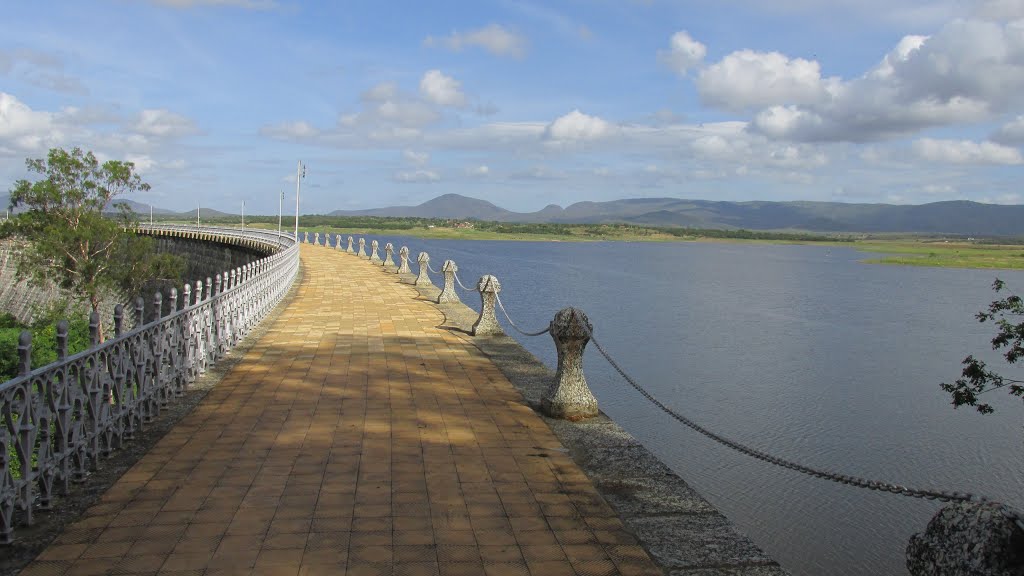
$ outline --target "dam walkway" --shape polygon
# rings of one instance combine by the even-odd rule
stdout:
[[[397,276],[339,251],[301,245],[302,278],[283,310],[208,395],[21,573],[26,576],[115,574],[432,575],[662,574],[562,446],[547,424],[525,404],[521,395],[466,334],[443,328],[443,313]]]

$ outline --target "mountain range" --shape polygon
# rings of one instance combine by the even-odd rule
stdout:
[[[537,212],[517,213],[499,207],[490,202],[455,194],[445,194],[416,206],[401,206],[355,211],[334,211],[329,215],[435,218],[533,223],[627,223],[654,226],[673,226],[716,229],[785,230],[843,233],[909,233],[975,236],[1024,236],[1024,205],[998,205],[964,201],[947,201],[918,205],[862,204],[800,201],[784,202],[760,201],[738,202],[678,199],[674,198],[640,198],[598,202],[578,202],[564,208],[552,204]]]
[[[1024,205],[997,205],[966,201],[945,201],[919,205],[863,204],[799,201],[784,202],[762,201],[736,202],[680,199],[676,198],[639,198],[597,202],[589,201],[574,203],[564,208],[553,204],[535,212],[513,212],[487,201],[456,194],[446,194],[415,206],[398,206],[352,211],[336,210],[328,214],[337,216],[411,217],[529,223],[624,223],[653,226],[674,226],[710,229],[795,230],[822,233],[907,233],[966,236],[1024,236]],[[195,211],[179,212],[153,207],[153,214],[192,220],[195,216]],[[118,199],[131,207],[145,221],[151,205]],[[201,218],[231,217],[235,215],[203,207]],[[7,195],[0,195],[0,204],[7,205]]]

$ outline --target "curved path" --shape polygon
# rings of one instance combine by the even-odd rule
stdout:
[[[359,574],[462,575],[661,574],[548,428],[495,366],[463,334],[438,328],[444,316],[410,286],[363,260],[326,248],[302,245],[303,276],[296,298],[207,397],[27,568],[21,575],[192,574],[355,575]]]

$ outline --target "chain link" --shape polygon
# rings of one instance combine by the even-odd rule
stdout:
[[[969,502],[967,501],[986,502],[987,498],[963,492],[912,488],[902,485],[835,473],[831,471],[819,469],[778,457],[731,440],[709,430],[676,412],[661,402],[630,377],[593,336],[593,333],[588,331],[592,342],[600,353],[627,383],[653,404],[674,419],[697,432],[727,447],[762,461],[808,475],[852,486],[929,500]],[[1020,524],[1020,514],[1005,506],[1003,512]]]
[[[549,327],[537,332],[526,332],[521,329],[514,323],[504,307],[502,301],[496,292],[495,294],[495,298],[499,308],[500,308],[510,325],[518,332],[524,336],[530,337],[539,336],[549,332],[550,330],[550,325]]]
[[[427,263],[427,269],[432,273],[436,274],[440,274],[440,272],[439,271],[434,269],[430,266],[429,261]]]

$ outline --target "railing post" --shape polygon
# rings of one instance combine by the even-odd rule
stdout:
[[[67,319],[61,319],[56,326],[56,352],[58,361],[62,361],[67,358],[68,344],[68,335],[69,325]]]
[[[380,264],[382,261],[379,256],[378,253],[379,242],[375,239],[371,243],[371,251],[370,262],[374,264]]]
[[[478,318],[472,327],[471,334],[475,336],[482,335],[491,335],[504,333],[497,321],[495,314],[495,306],[497,295],[501,290],[501,286],[496,277],[492,275],[485,275],[478,280],[477,289],[481,297],[481,310]]]
[[[341,234],[335,234],[335,247],[337,251],[341,251],[343,250],[342,243],[342,239],[340,235]]]
[[[358,243],[358,253],[357,255],[361,258],[366,258],[367,256],[365,249],[365,238],[359,238]]]
[[[445,261],[442,267],[442,271],[444,276],[444,287],[438,296],[437,303],[456,302],[461,302],[455,288],[455,274],[458,269],[454,261],[449,259]]]
[[[169,295],[170,305],[169,314],[173,314],[177,312],[178,306],[178,292],[175,287],[171,287]],[[115,306],[115,325],[117,321],[117,316],[118,312]]]
[[[347,241],[347,247],[345,251],[347,253],[352,254],[355,252],[353,248],[353,238],[352,236],[348,236]]]
[[[114,329],[115,337],[119,337],[123,332],[123,304],[116,304],[114,310]],[[176,291],[172,288],[172,298],[176,298]],[[175,303],[172,301],[172,312]]]
[[[382,264],[385,267],[394,266],[395,264],[393,260],[394,248],[391,242],[386,243],[384,248],[386,257]]]
[[[411,271],[408,264],[409,252],[408,248],[405,246],[400,247],[399,255],[401,264],[396,272],[398,274],[407,274],[411,273]]]
[[[589,389],[583,371],[583,360],[584,350],[590,338],[593,328],[584,312],[576,308],[570,307],[558,311],[549,325],[549,332],[555,344],[557,353],[557,370],[555,378],[541,399],[541,412],[551,417],[575,421],[598,415],[598,402]]]
[[[418,274],[416,279],[414,285],[419,286],[433,286],[428,273],[429,262],[430,258],[428,252],[420,252],[417,258],[418,268]]]
[[[23,330],[19,336],[18,350],[19,366],[19,375],[27,375],[31,370],[31,362],[32,336],[31,332],[27,330]]]
[[[911,576],[1011,575],[1024,573],[1024,529],[1021,525],[1020,514],[999,503],[990,502],[962,502],[950,504],[939,510],[930,521],[925,532],[912,535],[906,551],[906,565]],[[1016,515],[1016,519],[1009,516]]]
[[[90,348],[96,347],[99,343],[99,324],[100,320],[97,311],[91,311],[89,318],[89,330]],[[141,305],[142,299],[140,296],[137,303]]]
[[[157,291],[154,295],[152,307],[153,313],[153,317],[154,321],[159,321],[162,317],[162,296],[161,292]]]
[[[316,232],[313,244],[316,245],[320,245],[321,240],[320,239],[320,233],[318,232]]]
[[[215,287],[214,289],[216,294],[220,294],[223,293],[224,289],[222,282],[222,273],[217,273],[215,280]]]

